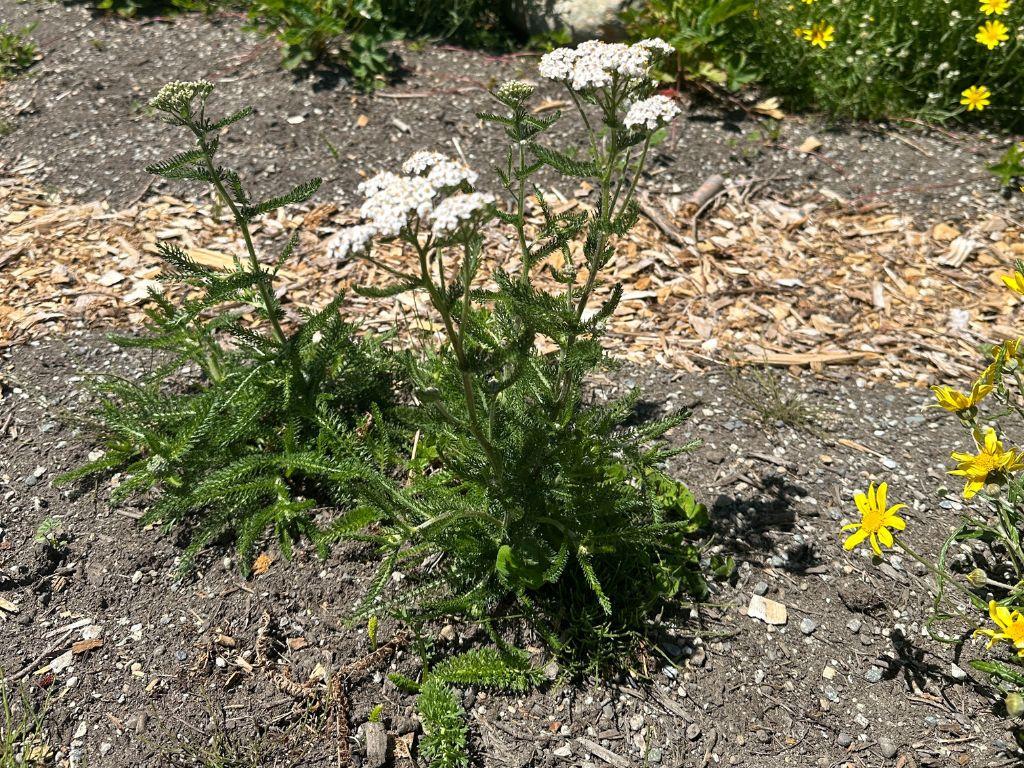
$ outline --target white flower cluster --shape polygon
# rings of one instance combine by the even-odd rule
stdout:
[[[647,38],[636,42],[633,46],[646,48],[660,55],[667,55],[675,53],[675,48],[670,44],[660,38]]]
[[[649,77],[651,65],[655,56],[664,54],[673,50],[671,46],[659,38],[651,38],[632,45],[594,41],[585,41],[574,49],[560,48],[546,54],[540,59],[539,72],[545,78],[567,82],[573,90],[580,91],[595,89],[610,85],[616,75],[633,80]]]
[[[162,87],[155,97],[150,100],[149,105],[153,109],[166,112],[179,113],[187,111],[193,99],[197,97],[204,99],[213,91],[214,85],[205,79],[196,81],[173,81],[166,84]]]
[[[413,153],[402,165],[402,171],[407,174],[414,174],[418,175],[431,168],[435,165],[443,161],[447,160],[446,156],[436,151],[420,150]]]
[[[443,236],[457,230],[463,221],[470,219],[476,213],[494,202],[493,195],[476,192],[455,195],[446,199],[437,206],[431,215],[432,231],[436,236]]]
[[[681,112],[673,100],[661,95],[656,95],[637,102],[631,105],[623,120],[623,125],[628,128],[635,129],[643,127],[650,131],[654,131],[659,127],[669,122]]]
[[[360,208],[360,215],[370,225],[374,227],[381,236],[390,237],[397,235],[405,225],[410,215],[414,213],[422,219],[428,215],[433,206],[432,200],[437,191],[427,179],[420,176],[397,176],[393,174],[380,174],[364,187],[372,191]]]
[[[350,254],[365,252],[373,238],[377,233],[376,227],[369,224],[362,224],[341,229],[329,242],[327,248],[327,255],[332,258],[344,258]]]
[[[445,159],[433,165],[426,177],[430,184],[439,190],[457,187],[464,182],[472,186],[477,182],[478,174],[463,163]]]
[[[384,171],[360,183],[356,189],[366,198],[360,208],[360,215],[365,223],[346,228],[337,233],[328,244],[328,255],[338,258],[365,251],[375,237],[393,237],[398,235],[414,214],[422,221],[432,223],[432,230],[437,236],[453,232],[467,219],[493,201],[493,196],[479,193],[461,193],[443,199],[435,208],[434,201],[439,195],[443,197],[464,184],[474,185],[479,175],[463,163],[436,152],[421,150],[411,155],[402,165],[403,175]]]
[[[426,171],[427,181],[437,190],[459,186],[464,182],[471,186],[476,183],[478,175],[463,163],[452,160],[440,153],[432,151],[420,150],[411,155],[402,166],[403,173],[414,175],[421,175]]]

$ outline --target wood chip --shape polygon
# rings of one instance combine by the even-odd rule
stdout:
[[[921,231],[904,217],[877,207],[844,209],[842,196],[809,191],[808,197],[756,196],[765,185],[717,184],[709,198],[696,243],[684,201],[704,197],[696,190],[677,199],[641,201],[645,216],[630,234],[616,242],[616,253],[587,313],[593,313],[618,279],[628,298],[608,322],[607,347],[621,359],[691,370],[704,361],[825,369],[835,365],[859,365],[858,374],[904,386],[963,382],[976,375],[978,342],[991,336],[1006,338],[1018,333],[1020,308],[996,278],[1024,254],[1024,226],[1010,217],[990,217],[965,232],[945,222]],[[0,183],[0,348],[84,327],[137,329],[162,266],[155,244],[166,239],[206,266],[230,270],[245,250],[229,219],[209,205],[157,194],[124,210],[111,210],[102,203],[78,203],[45,191],[27,178],[12,176]],[[281,272],[280,290],[287,326],[353,285],[390,283],[386,272],[362,260],[335,261],[326,259],[325,240],[357,218],[328,204],[291,207],[253,226],[258,247],[270,260],[290,232],[299,231],[298,253]],[[397,343],[442,329],[420,296],[409,294],[380,301],[349,294],[344,312],[369,332],[397,330]],[[485,281],[498,264],[515,273],[521,266],[514,239],[507,231],[489,230],[481,274]],[[573,198],[554,188],[546,191],[555,211],[592,210],[594,191],[581,184]],[[374,255],[387,266],[404,269],[410,257],[397,245],[380,245]],[[534,203],[528,209],[528,234],[536,233],[542,218]],[[167,285],[172,302],[185,294],[181,286]],[[252,307],[233,307],[243,320],[252,317]],[[544,274],[538,282],[554,290],[558,286]],[[24,162],[24,173],[39,169]],[[560,269],[560,253],[550,264]]]

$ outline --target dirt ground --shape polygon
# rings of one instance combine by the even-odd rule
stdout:
[[[927,391],[867,381],[856,367],[785,379],[817,412],[812,430],[763,423],[738,400],[729,376],[716,366],[693,374],[652,366],[636,366],[593,385],[596,397],[640,384],[652,413],[691,405],[694,415],[671,439],[703,438],[703,448],[676,461],[674,469],[712,510],[715,549],[737,560],[736,580],[721,584],[693,622],[667,633],[663,662],[639,666],[617,680],[574,686],[558,680],[522,698],[465,690],[476,765],[500,768],[665,766],[675,768],[1010,766],[1022,763],[998,701],[989,698],[968,664],[980,645],[939,643],[924,632],[932,601],[928,574],[895,553],[882,565],[842,550],[839,524],[853,514],[852,494],[872,481],[888,480],[893,498],[909,503],[907,541],[933,555],[961,509],[957,484],[945,475],[947,453],[963,439],[954,419],[927,409]],[[388,671],[416,672],[415,656],[400,644],[374,656],[365,630],[343,625],[374,568],[372,551],[341,547],[323,562],[308,548],[286,563],[272,546],[268,572],[244,581],[228,549],[211,549],[194,579],[172,579],[183,545],[180,533],[138,527],[139,507],[111,508],[108,484],[77,491],[54,488],[53,477],[82,463],[95,446],[70,423],[89,403],[82,386],[89,373],[114,370],[136,375],[152,361],[114,348],[91,330],[3,350],[0,372],[0,593],[16,610],[0,610],[0,670],[27,683],[37,701],[48,696],[47,739],[58,766],[201,765],[211,740],[243,766],[337,766],[342,721],[321,680],[365,659],[368,667],[348,677],[354,765],[364,765],[366,722],[379,704],[396,766],[412,766],[404,747],[420,733],[409,699],[386,680]],[[280,188],[318,173],[328,178],[328,197],[345,206],[358,170],[391,167],[417,148],[441,145],[484,168],[496,141],[474,118],[487,85],[531,71],[532,57],[498,57],[434,46],[402,46],[403,79],[371,98],[357,94],[330,73],[307,81],[279,72],[273,48],[239,29],[238,19],[131,22],[93,18],[82,6],[0,0],[0,17],[15,26],[32,21],[45,58],[29,75],[2,86],[0,108],[11,129],[0,141],[0,171],[27,166],[34,177],[81,200],[104,199],[121,206],[158,191],[141,167],[179,148],[178,137],[142,113],[148,97],[168,78],[216,78],[225,109],[253,101],[258,115],[224,147],[229,159]],[[648,185],[657,195],[689,191],[715,171],[770,179],[773,195],[827,189],[852,202],[877,202],[924,222],[1010,210],[979,167],[999,146],[989,136],[890,126],[830,125],[816,118],[790,118],[773,128],[696,102],[660,152]],[[753,594],[787,605],[788,622],[772,627],[746,614]],[[442,642],[456,650],[479,642],[471,628],[441,627]],[[35,542],[42,521],[59,519],[61,547]],[[810,135],[825,143],[813,156],[795,150]],[[378,635],[387,643],[399,629],[384,623]]]
[[[521,698],[465,691],[480,766],[715,765],[754,766],[991,766],[1016,764],[998,703],[985,697],[967,663],[978,645],[944,646],[922,633],[931,600],[928,575],[895,554],[879,568],[863,556],[843,553],[837,526],[852,513],[851,495],[872,480],[888,479],[895,497],[910,504],[908,539],[914,547],[933,555],[960,508],[955,486],[943,474],[943,459],[961,436],[950,418],[922,407],[928,398],[918,390],[864,389],[856,379],[807,378],[785,384],[803,389],[807,404],[829,415],[817,434],[764,425],[740,403],[723,372],[681,375],[650,367],[594,383],[597,396],[640,384],[653,411],[692,405],[695,414],[672,439],[703,438],[705,445],[674,468],[712,507],[716,545],[739,563],[735,584],[720,584],[696,621],[675,630],[662,646],[669,660],[602,685],[568,686],[559,682]],[[5,503],[0,524],[0,591],[19,608],[3,625],[0,666],[13,676],[47,649],[56,673],[29,676],[34,688],[49,685],[51,744],[62,764],[120,766],[174,764],[216,732],[264,755],[263,765],[334,766],[336,756],[329,715],[283,689],[281,676],[303,683],[318,669],[334,671],[370,653],[366,632],[342,624],[372,574],[372,552],[351,548],[334,552],[325,563],[304,549],[288,564],[277,554],[267,573],[245,582],[226,550],[211,550],[197,577],[178,584],[171,577],[182,547],[175,533],[138,529],[134,507],[110,509],[106,484],[81,494],[53,488],[52,477],[81,463],[93,446],[64,420],[84,407],[81,380],[91,370],[138,372],[149,363],[88,335],[17,347],[3,363],[5,446],[0,471]],[[417,670],[407,649],[351,679],[351,726],[354,733],[376,705],[399,742],[417,729],[409,700],[384,678],[389,670]],[[788,606],[788,623],[774,628],[745,615],[752,594],[762,594]],[[67,543],[57,552],[33,541],[40,522],[56,516]],[[477,641],[465,627],[450,627],[442,634],[454,648]],[[381,640],[392,638],[395,627],[383,626]]]

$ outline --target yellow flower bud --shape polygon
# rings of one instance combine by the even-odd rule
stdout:
[[[1011,717],[1021,717],[1024,713],[1024,696],[1016,692],[1012,692],[1006,695],[1004,702],[1008,713]]]
[[[971,586],[975,588],[981,588],[987,585],[988,578],[986,572],[980,568],[974,568],[966,577],[966,579]]]

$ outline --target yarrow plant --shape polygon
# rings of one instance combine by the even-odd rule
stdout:
[[[665,473],[665,460],[674,453],[660,438],[680,417],[637,426],[627,424],[638,393],[614,402],[588,402],[583,393],[587,375],[612,363],[601,347],[604,324],[619,303],[621,286],[604,284],[616,241],[638,220],[636,193],[654,135],[679,113],[673,101],[654,94],[651,67],[668,48],[658,39],[630,45],[591,42],[550,52],[540,60],[539,74],[562,84],[583,126],[586,150],[576,156],[551,147],[543,138],[561,115],[538,116],[528,105],[535,86],[521,81],[504,82],[491,93],[500,110],[479,116],[504,130],[509,140],[505,161],[496,168],[508,205],[476,187],[478,175],[459,161],[428,151],[415,152],[397,172],[386,170],[360,185],[362,223],[339,232],[330,246],[338,258],[363,258],[393,277],[392,285],[360,289],[372,296],[414,291],[426,298],[441,327],[442,344],[425,358],[411,358],[407,372],[417,401],[404,415],[432,458],[411,464],[410,481],[400,485],[382,474],[366,485],[362,504],[373,511],[374,529],[365,534],[378,544],[384,563],[357,616],[389,610],[415,627],[434,617],[453,615],[478,620],[497,637],[496,623],[521,616],[558,656],[577,669],[597,669],[643,640],[651,612],[703,594],[698,548],[692,539],[707,515],[685,487]],[[589,180],[598,192],[594,209],[555,211],[531,179],[545,166],[569,178]],[[495,226],[509,227],[518,245],[518,258],[482,275],[481,260]],[[418,574],[393,596],[387,592],[392,572],[411,557],[437,563],[428,573]],[[376,256],[374,242],[399,243],[408,255],[408,266],[399,269]],[[528,217],[535,209],[544,222],[535,230]]]
[[[339,314],[343,296],[288,325],[277,292],[280,267],[295,255],[299,232],[293,232],[274,263],[265,264],[259,257],[250,224],[280,207],[309,200],[321,183],[317,178],[282,195],[254,201],[237,173],[216,163],[222,131],[251,114],[249,107],[219,120],[207,116],[207,102],[215,86],[206,81],[170,82],[149,102],[159,119],[192,135],[194,147],[146,169],[161,177],[206,183],[229,212],[241,236],[243,256],[233,255],[233,268],[221,269],[199,265],[185,250],[163,240],[157,247],[167,266],[162,280],[177,293],[150,292],[149,324],[143,336],[117,338],[119,345],[156,350],[164,357],[160,365],[140,381],[113,376],[98,379],[99,409],[90,422],[104,447],[102,457],[63,477],[65,482],[114,473],[121,479],[112,496],[115,503],[153,491],[143,521],[185,526],[192,538],[183,565],[186,569],[205,545],[222,536],[235,537],[245,570],[253,550],[269,529],[287,556],[300,536],[321,540],[312,512],[317,507],[347,504],[351,500],[350,483],[368,457],[387,462],[388,452],[370,424],[380,424],[393,395],[391,360],[373,339],[361,340]],[[233,309],[250,306],[256,318],[248,323]]]
[[[1024,339],[1016,338],[988,346],[986,365],[967,391],[944,385],[933,386],[935,405],[958,418],[974,448],[966,451],[955,451],[950,455],[956,466],[948,474],[963,479],[962,497],[971,504],[957,529],[947,538],[935,560],[921,556],[888,529],[903,531],[906,523],[892,514],[900,505],[886,509],[885,483],[856,498],[862,521],[843,528],[858,531],[844,543],[850,550],[869,537],[876,555],[882,556],[881,547],[899,547],[934,573],[937,588],[936,619],[958,617],[975,626],[975,635],[989,638],[985,648],[994,653],[996,646],[1004,646],[1013,653],[1002,658],[972,660],[973,667],[990,675],[1004,695],[1007,712],[1014,717],[1024,716],[1024,615],[1024,545],[1024,451],[1005,439],[1013,424],[1024,420]],[[1012,292],[1024,297],[1024,263],[1018,263],[1014,272],[1001,278]],[[961,597],[951,614],[944,611],[946,587],[953,587]]]
[[[479,175],[460,160],[425,150],[359,184],[361,222],[336,232],[327,249],[335,259],[362,259],[390,275],[387,283],[358,289],[371,298],[413,292],[424,298],[440,331],[432,341],[388,354],[340,318],[343,296],[304,318],[288,318],[277,295],[278,269],[296,250],[294,234],[272,267],[260,260],[250,223],[267,212],[311,198],[319,179],[257,203],[236,174],[215,162],[222,131],[250,114],[248,108],[218,121],[206,116],[213,85],[204,81],[168,84],[150,103],[161,119],[192,134],[196,145],[149,170],[166,178],[206,182],[232,215],[245,248],[230,270],[204,268],[174,245],[161,244],[170,282],[188,289],[180,299],[153,292],[148,335],[120,343],[163,351],[168,363],[141,382],[104,378],[97,424],[105,454],[67,479],[119,472],[116,499],[154,492],[145,520],[193,527],[191,555],[222,534],[236,536],[244,560],[271,528],[286,554],[303,534],[324,548],[340,538],[372,543],[381,563],[351,621],[367,620],[375,636],[378,615],[389,614],[410,627],[424,666],[418,681],[395,675],[395,684],[417,693],[424,726],[421,754],[438,768],[468,765],[466,724],[452,686],[470,684],[521,691],[544,677],[512,640],[541,640],[570,673],[602,672],[629,664],[653,633],[669,626],[706,595],[700,538],[707,511],[666,469],[669,457],[696,446],[671,447],[664,436],[685,414],[648,422],[634,419],[639,392],[608,400],[587,396],[587,377],[615,365],[602,346],[605,323],[618,307],[623,288],[607,279],[617,242],[638,220],[637,194],[651,145],[679,109],[656,89],[649,72],[668,47],[658,39],[630,45],[591,43],[546,54],[539,71],[564,86],[582,124],[586,149],[571,154],[549,145],[546,134],[561,114],[537,115],[529,104],[535,86],[511,80],[491,92],[497,108],[479,116],[506,131],[508,150],[496,170],[505,201],[478,186]],[[494,644],[438,660],[425,634],[428,621],[451,616],[477,622]],[[533,178],[544,169],[593,184],[594,205],[553,209]],[[517,243],[516,256],[485,274],[481,263],[501,228]],[[404,265],[379,257],[380,243],[403,249]],[[325,506],[337,514],[329,527],[318,527],[314,512]],[[412,437],[411,450],[398,451],[397,442]],[[228,308],[251,307],[252,320]]]

